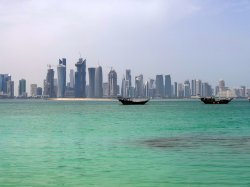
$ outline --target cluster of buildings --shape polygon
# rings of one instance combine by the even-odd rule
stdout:
[[[155,79],[150,79],[145,81],[142,74],[136,76],[132,80],[131,70],[127,69],[122,79],[121,86],[118,85],[117,74],[115,70],[111,68],[108,74],[108,82],[103,82],[102,66],[86,68],[86,59],[80,58],[75,65],[76,69],[70,69],[69,74],[69,82],[66,82],[66,74],[67,62],[65,58],[61,58],[55,70],[49,64],[48,67],[47,74],[42,87],[38,87],[37,84],[30,84],[30,94],[28,95],[26,88],[26,80],[24,79],[19,80],[18,90],[18,94],[17,98],[87,98],[116,98],[117,96],[142,98],[146,97],[159,99],[168,98],[191,98],[216,96],[225,97],[238,97],[242,98],[247,97],[250,90],[243,86],[237,89],[231,89],[225,86],[225,80],[220,80],[218,85],[213,89],[209,83],[196,79],[190,81],[186,79],[183,83],[171,82],[171,75],[156,75]],[[11,80],[11,75],[7,74],[0,74],[0,98],[15,98],[14,93],[14,81]],[[88,83],[86,80],[88,74]]]
[[[43,97],[56,98],[54,97],[63,98],[87,98],[85,97],[92,98],[115,97],[117,96],[119,88],[117,84],[117,74],[113,69],[109,73],[109,78],[108,83],[103,83],[103,75],[101,66],[95,67],[86,68],[86,58],[84,61],[81,57],[75,65],[77,70],[70,69],[70,79],[68,83],[66,83],[66,59],[64,58],[59,60],[59,64],[57,67],[57,78],[55,78],[55,71],[50,66],[48,69],[46,78],[44,81],[44,88]],[[88,71],[89,81],[88,85],[86,80],[87,74],[87,69]]]

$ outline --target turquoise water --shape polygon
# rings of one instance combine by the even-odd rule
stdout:
[[[124,186],[153,186],[250,186],[250,101],[233,101],[227,105],[205,105],[198,101],[151,101],[145,106],[124,106],[116,102],[73,101],[13,100],[0,100],[0,186],[103,186],[107,187]]]

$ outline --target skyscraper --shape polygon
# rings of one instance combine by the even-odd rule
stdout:
[[[57,97],[62,98],[65,96],[66,82],[66,60],[64,57],[61,61],[59,58],[59,65],[57,67],[58,82],[57,89]]]
[[[117,72],[116,74],[115,70],[112,70],[112,68],[108,75],[109,91],[109,97],[116,97],[118,92],[117,87]]]
[[[49,68],[47,73],[46,80],[44,82],[44,95],[49,97],[51,98],[55,97],[56,93],[55,95],[54,84],[54,70],[50,68]]]
[[[0,74],[0,94],[8,94],[7,87],[7,82],[10,81],[11,81],[11,75],[9,74]]]
[[[191,94],[192,96],[196,96],[196,80],[192,80],[191,83]]]
[[[155,81],[154,79],[150,79],[149,82],[149,96],[150,98],[154,98],[155,96],[155,83],[154,85]]]
[[[37,96],[42,96],[42,88],[41,87],[37,87]]]
[[[163,75],[156,75],[156,83],[155,81],[156,87],[156,97],[160,97],[160,98],[164,97],[164,86],[163,79]]]
[[[178,86],[177,88],[178,83],[176,82],[175,81],[173,86],[174,88],[174,97],[177,98],[178,94]]]
[[[202,81],[200,80],[196,80],[196,95],[199,96],[201,95],[202,91]]]
[[[32,97],[36,97],[37,95],[37,84],[31,84],[30,87],[30,96]]]
[[[170,98],[171,98],[172,94],[171,77],[170,75],[165,75],[165,97]]]
[[[144,97],[144,89],[143,80],[143,76],[142,74],[140,75],[135,77],[135,97]]]
[[[27,96],[26,89],[26,80],[25,79],[21,79],[20,81],[19,79],[19,92],[18,93],[19,97],[26,97]]]
[[[177,97],[179,98],[183,98],[184,96],[184,92],[183,85],[184,84],[180,83],[178,85]]]
[[[189,80],[186,80],[184,83],[184,97],[186,98],[190,98],[191,97],[191,93],[190,84]]]
[[[69,84],[70,88],[74,88],[75,82],[75,74],[73,69],[70,69],[70,86]]]
[[[149,92],[150,94],[149,89],[149,81],[146,81],[144,85],[144,87],[145,95],[144,93],[145,97],[149,98],[150,96]]]
[[[102,88],[103,82],[102,67],[100,66],[98,66],[95,71],[95,92],[94,90],[95,94],[95,97],[98,98],[102,98],[103,96],[103,86]]]
[[[212,95],[212,91],[213,93],[212,88],[208,83],[202,83],[202,91],[201,96],[204,97],[211,97]]]
[[[8,80],[7,83],[7,94],[9,98],[14,98],[14,81]]]
[[[81,57],[78,62],[74,65],[77,67],[77,71],[75,73],[75,97],[82,98],[86,97],[86,58],[84,61]]]
[[[88,68],[89,78],[89,84],[88,93],[89,91],[88,96],[88,97],[93,98],[95,97],[95,68]]]
[[[128,80],[129,84],[128,86],[131,87],[132,86],[131,77],[131,71],[132,70],[128,69],[126,71],[126,80]]]
[[[109,84],[107,82],[102,84],[104,85],[102,86],[103,88],[103,97],[109,97]]]

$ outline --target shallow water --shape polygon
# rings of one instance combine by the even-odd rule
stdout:
[[[227,105],[205,105],[198,101],[173,100],[161,101],[151,101],[145,106],[124,106],[116,102],[73,101],[13,100],[0,100],[0,186],[125,186],[250,186],[250,101],[233,101]]]

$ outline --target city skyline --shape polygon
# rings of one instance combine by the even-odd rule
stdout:
[[[170,74],[172,79],[178,82],[182,82],[187,79],[201,79],[210,83],[215,86],[220,79],[226,80],[228,86],[233,88],[243,85],[250,87],[247,68],[250,64],[249,52],[250,48],[250,25],[246,24],[250,17],[250,2],[246,0],[233,1],[193,0],[157,0],[135,1],[131,0],[115,2],[111,0],[101,1],[59,1],[55,0],[49,1],[0,1],[0,8],[1,13],[0,18],[1,25],[0,34],[1,43],[0,48],[1,53],[0,58],[1,74],[10,73],[15,83],[15,93],[18,88],[18,81],[24,77],[27,81],[27,85],[34,84],[43,85],[43,78],[47,71],[47,63],[57,67],[57,59],[64,56],[67,60],[67,83],[68,79],[69,69],[75,69],[74,66],[79,57],[86,58],[88,62],[88,67],[102,66],[103,75],[107,75],[111,66],[117,71],[118,82],[120,86],[125,69],[131,69],[134,75],[143,74],[145,81],[159,73],[165,75]],[[107,76],[103,76],[103,81],[107,83]]]
[[[14,94],[14,81],[11,80],[11,74],[0,74],[0,96],[14,98],[14,95],[22,98],[39,96],[48,97],[55,97],[62,98],[66,97],[85,98],[90,98],[115,97],[119,95],[126,97],[139,97],[162,98],[188,98],[200,96],[209,97],[213,95],[227,97],[249,97],[250,89],[244,85],[241,85],[236,88],[229,87],[224,80],[220,79],[214,87],[207,81],[199,79],[186,79],[185,81],[177,82],[174,80],[171,81],[171,75],[156,74],[154,79],[144,79],[143,74],[131,76],[131,69],[126,69],[121,84],[118,83],[117,74],[115,70],[111,67],[109,73],[106,75],[108,78],[107,82],[102,81],[104,76],[102,72],[102,65],[95,68],[87,66],[87,60],[80,57],[75,65],[76,70],[70,68],[67,80],[66,58],[61,58],[60,60],[55,72],[51,65],[48,65],[47,75],[43,82],[43,88],[38,86],[37,84],[30,84],[30,93],[27,89],[26,82],[27,80],[23,78],[19,81],[17,93],[19,94]],[[134,86],[132,83],[134,78]]]

